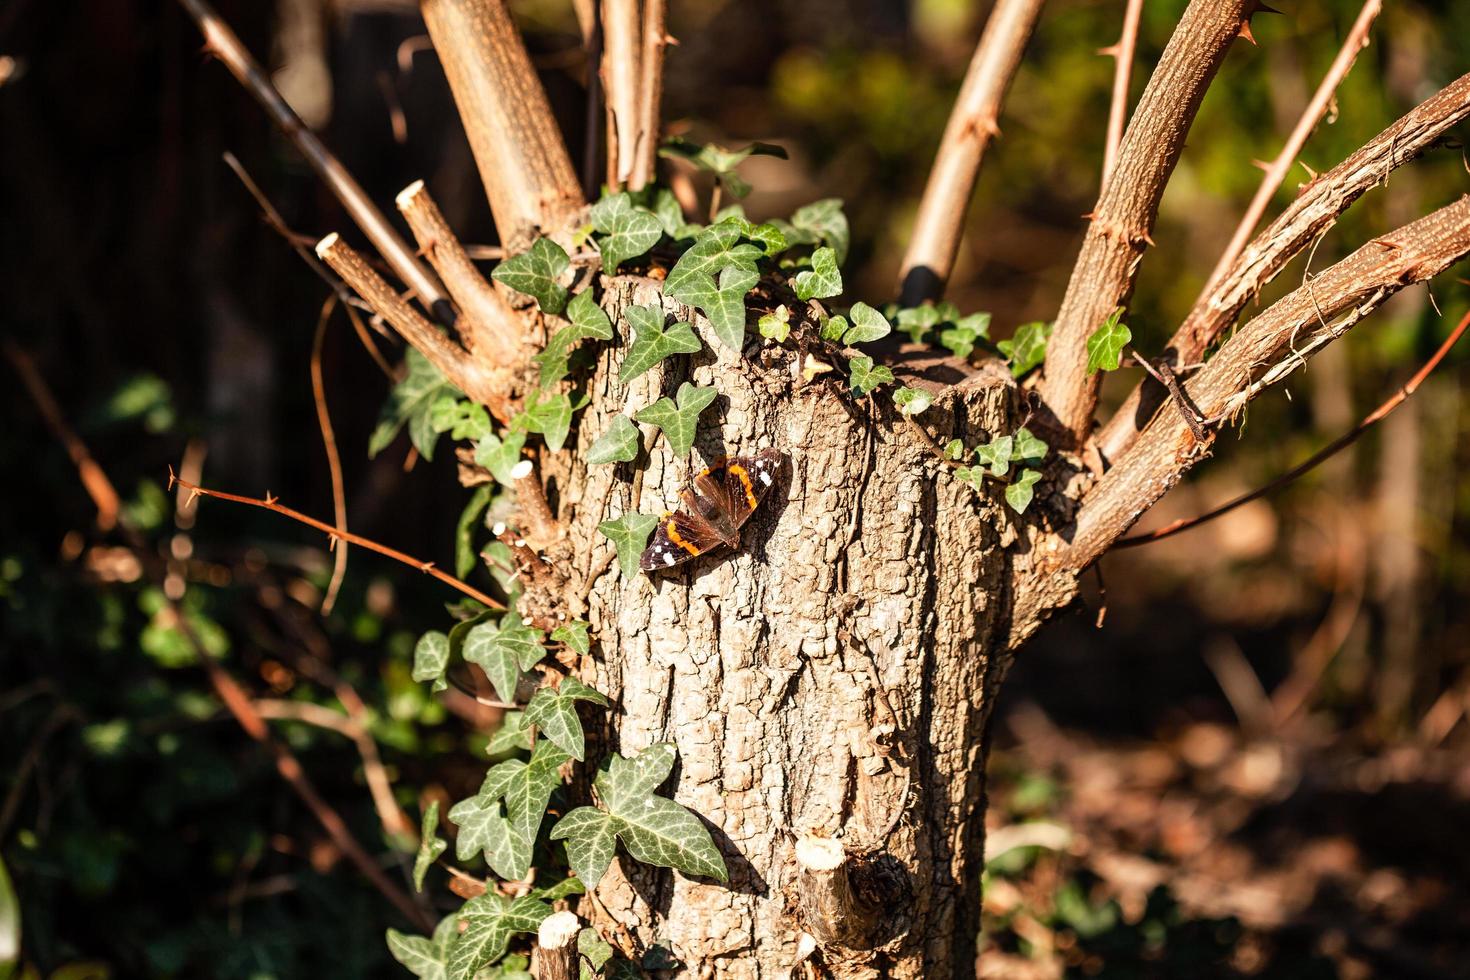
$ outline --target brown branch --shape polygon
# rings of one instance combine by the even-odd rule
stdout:
[[[443,289],[431,272],[418,261],[411,249],[348,171],[294,112],[238,37],[205,0],[178,0],[203,33],[207,50],[219,58],[292,142],[367,237],[399,276],[429,309],[446,299]]]
[[[607,126],[607,164],[606,179],[609,186],[616,188],[627,184],[636,160],[639,124],[640,32],[639,0],[601,0],[601,20],[603,44],[601,79],[606,98]]]
[[[333,496],[334,518],[338,536],[335,548],[334,568],[320,607],[320,615],[325,616],[330,614],[345,577],[349,545],[339,537],[347,530],[346,498],[342,468],[326,398],[321,360],[326,329],[338,299],[334,293],[324,302],[315,331],[310,361],[310,370],[315,408],[328,464]]]
[[[366,323],[353,304],[344,302],[344,309],[361,344],[384,376],[395,382],[398,378],[398,372],[388,362],[373,340]]]
[[[537,945],[533,953],[534,963],[534,976],[539,980],[576,980],[580,973],[577,939],[581,929],[581,923],[576,914],[568,910],[555,913],[543,920],[537,933]]]
[[[1304,284],[1241,328],[1185,386],[1190,399],[1207,418],[1234,416],[1265,389],[1304,364],[1312,353],[1339,337],[1402,288],[1431,278],[1470,253],[1470,200],[1469,196],[1371,242]],[[1114,467],[1106,473],[1083,500],[1069,548],[1060,556],[1060,565],[1080,569],[1094,561],[1209,451],[1196,442],[1185,423],[1174,413],[1160,413]]]
[[[1115,58],[1115,69],[1106,136],[1102,184],[1106,184],[1115,166],[1128,115],[1128,98],[1144,0],[1128,0],[1119,40],[1116,44],[1099,52]]]
[[[804,931],[820,942],[855,949],[872,949],[880,931],[882,911],[859,893],[851,879],[853,860],[845,851],[843,843],[835,839],[806,835],[796,842],[794,850],[798,869],[797,886],[801,925]]]
[[[69,425],[44,379],[29,354],[9,339],[4,342],[4,350],[49,429],[66,450],[76,469],[83,486],[97,508],[96,526],[103,531],[111,530],[117,523],[120,506],[119,496],[100,465],[95,461],[86,445]]]
[[[548,101],[504,0],[422,0],[421,11],[449,83],[486,191],[503,244],[520,247],[537,229],[556,231],[568,226],[586,203]]]
[[[1114,172],[1102,190],[1069,283],[1048,348],[1040,391],[1056,422],[1080,444],[1090,432],[1101,375],[1087,372],[1087,339],[1116,307],[1126,306],[1157,215],[1160,200],[1182,152],[1185,140],[1204,95],[1235,38],[1241,33],[1258,0],[1191,0],[1143,93],[1127,128]]]
[[[456,321],[456,328],[467,346],[477,359],[501,366],[510,366],[523,361],[523,326],[511,307],[480,274],[420,179],[407,186],[396,198],[397,207],[408,223],[421,250],[444,282],[459,308],[460,317]]]
[[[1384,182],[1393,170],[1417,158],[1442,138],[1448,130],[1470,116],[1470,77],[1467,73],[1395,122],[1332,170],[1316,178],[1286,210],[1252,242],[1205,297],[1201,297],[1169,342],[1176,368],[1198,363],[1212,344],[1225,332],[1255,295],[1280,272],[1291,259],[1323,234],[1342,212],[1366,192]],[[1099,434],[1099,447],[1106,459],[1120,458],[1163,401],[1164,393],[1160,387],[1146,382],[1135,389]]]
[[[638,101],[638,134],[634,154],[634,161],[628,184],[631,190],[640,190],[655,181],[657,154],[661,124],[660,114],[662,97],[665,49],[672,40],[667,33],[667,14],[668,0],[644,0],[642,28]]]
[[[912,307],[942,294],[958,253],[966,216],[986,148],[993,137],[999,135],[998,120],[1001,106],[1046,0],[998,0],[985,26],[945,130],[929,176],[900,273],[901,303]]]
[[[1152,532],[1118,540],[1112,547],[1119,548],[1145,544],[1172,536],[1202,525],[1294,482],[1354,442],[1376,424],[1394,411],[1415,392],[1427,377],[1442,361],[1470,326],[1470,314],[1467,314],[1436,351],[1413,376],[1409,381],[1350,430],[1292,469],[1264,485],[1207,512],[1190,518],[1182,518]]]
[[[274,497],[256,498],[209,489],[179,479],[170,468],[170,491],[176,483],[191,491],[193,495],[215,498],[262,508],[282,515],[328,534],[332,537],[366,548],[424,572],[492,609],[504,610],[502,603],[436,567],[432,562],[424,562],[405,553],[356,534],[339,530],[325,523],[279,503]]]

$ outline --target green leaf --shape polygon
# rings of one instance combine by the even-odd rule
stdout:
[[[975,348],[979,340],[987,339],[991,315],[983,312],[968,315],[960,320],[953,326],[941,331],[939,337],[940,344],[948,349],[958,358],[968,358]]]
[[[590,889],[595,888],[610,864],[615,852],[618,824],[616,818],[595,807],[585,806],[574,809],[561,818],[549,833],[552,840],[564,840],[569,865],[577,876]]]
[[[675,455],[680,456],[686,455],[692,447],[699,415],[714,401],[718,393],[715,388],[695,386],[687,381],[680,385],[674,400],[666,396],[635,414],[635,419],[639,422],[656,425],[664,432]]]
[[[944,447],[943,452],[944,457],[953,460],[958,460],[963,458],[965,454],[965,450],[962,441],[958,439],[953,439]]]
[[[412,973],[423,980],[446,980],[449,950],[458,937],[458,922],[456,916],[452,915],[443,919],[434,930],[432,939],[420,936],[409,936],[391,928],[386,931],[387,945],[392,956]]]
[[[543,901],[551,902],[586,893],[586,886],[576,877],[568,876],[549,886],[533,889],[529,894]]]
[[[653,530],[659,522],[659,518],[654,515],[627,513],[614,520],[604,521],[598,525],[598,530],[615,544],[620,568],[624,578],[631,578],[637,574],[641,555]]]
[[[850,384],[853,391],[861,397],[867,396],[880,385],[894,382],[894,376],[890,368],[885,365],[874,366],[872,357],[863,356],[852,358],[848,363],[850,371]]]
[[[450,643],[448,636],[442,632],[431,631],[423,634],[417,642],[414,649],[411,676],[414,681],[434,681],[432,689],[435,692],[447,689],[447,682],[442,678],[449,662]]]
[[[775,311],[762,316],[758,322],[758,328],[761,336],[783,344],[788,339],[790,332],[790,310],[784,305],[779,305]]]
[[[437,399],[431,408],[429,423],[435,433],[449,432],[452,439],[459,440],[467,439],[476,440],[492,431],[490,416],[485,408],[467,399],[460,399],[445,393]]]
[[[745,324],[744,296],[759,280],[757,261],[765,254],[760,246],[742,240],[750,228],[749,223],[736,216],[711,225],[697,236],[694,244],[675,264],[665,281],[665,295],[687,305],[702,309],[722,343],[737,350],[742,347]]]
[[[944,320],[944,310],[929,303],[921,306],[899,310],[896,316],[899,331],[906,334],[914,344],[924,344],[930,332]]]
[[[525,626],[516,612],[512,611],[506,613],[499,623],[486,621],[474,626],[466,635],[462,654],[465,660],[480,666],[492,682],[500,699],[508,703],[513,702],[521,673],[528,670],[543,658],[546,652],[541,643],[542,631]]]
[[[9,874],[3,860],[0,858],[0,977],[9,977],[18,962],[21,942],[21,909]]]
[[[839,295],[843,289],[843,283],[835,250],[830,247],[819,247],[812,254],[812,268],[798,273],[793,280],[793,288],[798,297],[804,301],[816,298],[827,298]]]
[[[619,193],[603,197],[591,210],[590,216],[593,227],[604,236],[597,241],[602,256],[604,272],[612,276],[623,261],[643,255],[657,243],[663,234],[663,228],[656,215],[635,206],[629,193]]]
[[[405,377],[395,385],[381,411],[379,420],[369,440],[368,455],[374,457],[390,444],[404,425],[408,425],[411,442],[426,461],[431,460],[439,432],[434,427],[433,408],[441,397],[462,398],[462,393],[445,379],[429,361],[413,347],[406,349],[404,361],[406,369]]]
[[[585,459],[588,465],[601,465],[614,462],[630,462],[636,458],[640,447],[640,431],[626,415],[620,414],[613,418],[608,428],[592,445],[587,451]]]
[[[888,320],[881,312],[865,303],[857,302],[849,309],[848,316],[854,325],[842,336],[842,343],[847,346],[879,340],[888,335],[892,329]]]
[[[1125,308],[1119,306],[1108,317],[1102,325],[1089,336],[1086,346],[1088,355],[1087,366],[1088,375],[1100,370],[1109,371],[1116,370],[1120,367],[1123,350],[1132,339],[1131,330],[1120,321]]]
[[[531,358],[539,367],[538,383],[542,388],[565,377],[569,371],[569,360],[572,350],[584,339],[610,340],[614,336],[611,320],[597,303],[590,288],[576,294],[567,307],[567,314],[571,321],[570,325],[562,328],[552,337],[543,351]]]
[[[502,717],[501,725],[488,740],[486,746],[486,754],[493,757],[517,750],[527,750],[531,748],[530,729],[524,718],[524,713],[520,711],[507,711]]]
[[[1026,427],[1022,427],[1016,432],[1012,459],[1018,461],[1037,462],[1044,458],[1048,450],[1048,444],[1037,437]]]
[[[420,840],[413,870],[413,883],[416,891],[422,891],[424,877],[428,869],[447,847],[447,842],[438,837],[439,804],[437,800],[430,803],[424,812],[422,818]]]
[[[569,257],[559,245],[547,238],[538,238],[528,251],[504,260],[493,270],[492,278],[503,285],[534,298],[545,313],[560,314],[566,305],[567,289],[559,282],[570,266]]]
[[[630,306],[624,310],[624,317],[633,328],[633,336],[619,371],[619,381],[626,383],[637,377],[672,354],[698,352],[703,346],[688,323],[676,322],[665,328],[665,313],[658,306]]]
[[[1054,324],[1042,322],[1033,322],[1019,326],[1011,339],[1000,341],[996,346],[1011,363],[1011,371],[1015,377],[1020,378],[1044,361],[1046,349]]]
[[[746,237],[759,244],[767,256],[773,256],[785,250],[789,246],[785,234],[777,224],[768,222],[751,226],[745,233]]]
[[[491,485],[482,485],[475,490],[461,514],[457,523],[456,536],[456,576],[461,579],[465,578],[475,569],[476,553],[474,545],[474,533],[481,516],[487,508],[493,493]]]
[[[839,315],[828,317],[822,322],[819,333],[822,340],[834,343],[840,343],[842,337],[850,327],[846,318]]]
[[[506,434],[504,439],[494,434],[487,435],[476,444],[475,462],[490,471],[496,481],[507,487],[513,486],[522,460],[521,455],[526,437],[524,432],[514,431]]]
[[[542,400],[533,393],[531,403],[512,422],[513,427],[518,423],[529,431],[542,434],[547,448],[554,452],[562,448],[569,433],[573,409],[570,394],[559,393]]]
[[[848,221],[842,209],[842,200],[837,198],[828,198],[803,206],[792,215],[791,224],[804,234],[801,241],[792,243],[812,243],[819,240],[825,242],[834,251],[837,264],[845,262],[850,244],[850,233]]]
[[[1005,497],[1010,507],[1019,514],[1024,514],[1033,499],[1034,493],[1033,486],[1042,477],[1039,471],[1032,469],[1024,469],[1018,476],[1005,490]]]
[[[670,238],[676,241],[691,239],[698,235],[703,226],[686,221],[682,208],[673,192],[666,188],[660,188],[655,195],[654,212],[665,232]]]
[[[525,720],[538,727],[543,736],[578,761],[583,760],[585,749],[584,732],[575,708],[576,701],[586,701],[607,707],[610,703],[604,695],[572,677],[565,677],[557,689],[542,687],[536,692],[525,711]]]
[[[727,191],[735,198],[743,198],[749,193],[750,185],[735,174],[735,168],[751,155],[767,155],[787,159],[787,154],[784,148],[774,144],[755,142],[737,150],[726,150],[714,144],[698,144],[676,137],[666,141],[659,151],[659,155],[668,158],[684,159],[699,169],[715,174]]]
[[[613,954],[613,948],[601,936],[596,929],[589,927],[581,930],[578,936],[577,943],[578,951],[581,956],[588,960],[594,971],[600,971]]]
[[[990,472],[996,476],[1004,476],[1008,473],[1011,463],[1017,458],[1014,452],[1014,437],[1009,435],[995,437],[987,444],[976,447],[975,454],[980,464],[989,467]]]
[[[920,414],[933,404],[933,395],[927,391],[904,386],[895,391],[893,397],[895,404],[903,414],[911,416]]]
[[[590,650],[589,623],[579,620],[572,620],[558,627],[552,633],[550,638],[554,641],[564,643],[567,647],[581,656],[589,655]]]
[[[513,759],[498,763],[491,767],[478,794],[455,805],[449,812],[448,818],[460,828],[456,841],[456,857],[463,862],[482,852],[487,863],[498,876],[508,880],[522,879],[529,870],[536,837],[552,794],[561,783],[560,768],[570,757],[548,740],[537,743],[529,762]]]
[[[467,926],[450,948],[447,964],[447,980],[472,980],[482,967],[492,964],[505,955],[511,935],[518,933],[534,933],[553,910],[548,904],[527,896],[512,900],[493,892],[488,892],[462,905],[457,918]]]

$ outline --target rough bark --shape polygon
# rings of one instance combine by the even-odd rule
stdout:
[[[985,727],[1009,655],[1012,548],[1025,538],[995,491],[984,495],[955,479],[921,434],[879,404],[852,401],[839,380],[803,384],[792,352],[766,349],[756,359],[719,347],[700,316],[661,297],[653,280],[616,279],[604,303],[612,314],[630,302],[660,303],[701,330],[707,350],[623,385],[615,380],[621,350],[606,350],[590,385],[591,404],[580,420],[579,444],[589,445],[619,411],[635,411],[686,380],[718,385],[721,396],[705,417],[696,450],[704,458],[776,447],[787,456],[786,474],[746,527],[742,549],[705,557],[668,576],[622,580],[595,525],[635,508],[633,475],[628,466],[586,468],[574,460],[556,481],[568,552],[581,583],[597,644],[583,674],[616,700],[614,748],[628,754],[665,739],[679,747],[673,795],[708,821],[732,873],[728,886],[618,860],[597,890],[600,922],[641,951],[662,944],[699,977],[785,977],[809,954],[833,977],[946,977],[972,971],[982,853]],[[856,888],[885,911],[867,950],[803,939],[795,844],[805,834],[842,839]],[[1004,370],[983,370],[948,389],[924,417],[938,440],[981,441],[1015,426],[1015,387]],[[648,460],[638,510],[657,513],[686,485],[689,466],[659,443]]]

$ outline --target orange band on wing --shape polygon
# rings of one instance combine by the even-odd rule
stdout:
[[[749,506],[753,510],[757,507],[759,500],[754,491],[753,484],[745,468],[737,464],[731,464],[727,469],[739,478],[743,486]]]
[[[671,519],[665,523],[665,532],[671,543],[679,547],[692,555],[696,555],[700,554],[699,549],[684,539],[678,534],[675,521]]]

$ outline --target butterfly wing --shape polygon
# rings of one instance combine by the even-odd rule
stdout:
[[[652,540],[640,557],[640,568],[645,571],[656,571],[670,568],[688,561],[720,546],[726,541],[711,524],[698,513],[697,509],[691,507],[673,513],[665,514],[655,532]],[[686,494],[686,506],[694,503]]]
[[[695,486],[701,496],[709,499],[726,515],[733,531],[742,526],[759,505],[764,496],[774,484],[781,457],[775,450],[768,450],[754,456],[729,458],[709,467],[695,478]]]

